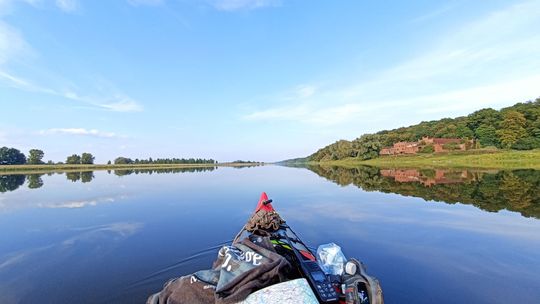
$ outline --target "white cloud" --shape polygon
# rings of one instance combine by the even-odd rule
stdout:
[[[62,11],[70,13],[71,12],[77,11],[78,7],[79,9],[79,4],[77,0],[56,0],[55,2],[57,7],[61,9]]]
[[[118,95],[114,96],[115,101],[114,102],[99,104],[99,106],[105,109],[117,112],[139,112],[143,110],[143,106],[138,103],[127,96],[121,95]]]
[[[250,10],[257,9],[266,7],[270,7],[279,6],[282,2],[279,0],[214,0],[210,2],[216,9],[224,11],[229,11]]]
[[[299,98],[306,98],[310,97],[314,95],[316,91],[316,87],[311,85],[299,85],[296,91],[298,99]]]
[[[126,195],[122,195],[117,198],[115,197],[103,197],[87,200],[67,201],[58,203],[38,204],[38,207],[43,208],[66,208],[68,209],[81,208],[97,206],[99,204],[109,203],[113,203],[119,199],[124,199],[128,197]]]
[[[52,129],[47,129],[39,131],[39,135],[58,135],[56,134],[65,135],[71,135],[88,136],[104,138],[117,138],[122,137],[112,132],[108,132],[100,131],[96,129],[74,128],[50,128]]]
[[[540,74],[535,76],[498,83],[459,90],[428,96],[424,96],[418,99],[419,103],[426,105],[435,100],[438,102],[439,106],[420,110],[420,112],[431,113],[442,113],[455,111],[470,112],[485,107],[502,107],[509,101],[522,102],[540,96]]]

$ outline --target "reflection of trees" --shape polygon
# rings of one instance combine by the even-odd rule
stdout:
[[[174,168],[152,169],[120,169],[114,170],[114,174],[118,176],[122,176],[134,174],[150,174],[157,173],[155,174],[172,173],[190,173],[197,172],[212,171],[218,168],[216,167],[192,167],[188,168]]]
[[[76,182],[80,180],[81,178],[81,172],[66,172],[66,178],[71,181],[74,182]]]
[[[535,185],[532,184],[524,180],[510,172],[505,173],[503,176],[502,181],[500,187],[505,199],[512,203],[510,204],[515,207],[519,210],[525,209],[533,204],[535,198],[540,194],[536,193],[540,190],[537,183],[535,192]]]
[[[94,175],[93,171],[84,171],[86,172],[81,172],[81,181],[82,183],[86,183],[91,182],[94,177]]]
[[[265,165],[262,163],[258,163],[254,162],[254,163],[238,161],[235,161],[235,163],[239,163],[243,165],[239,165],[231,166],[232,168],[237,169],[249,168],[254,167],[261,166]],[[217,170],[217,167],[216,168]]]
[[[0,175],[0,193],[2,193],[15,190],[24,184],[26,177],[25,175],[21,175],[17,174],[15,175]]]
[[[443,173],[427,170],[419,170],[415,176],[417,180],[410,179],[403,183],[395,175],[387,174],[383,176],[378,168],[364,166],[352,168],[311,166],[308,168],[321,176],[343,186],[352,184],[366,191],[378,191],[388,193],[396,193],[401,195],[418,197],[428,200],[441,201],[451,204],[459,202],[465,204],[471,204],[483,210],[494,212],[505,209],[518,212],[525,216],[540,218],[540,171],[536,170],[492,171],[485,172],[477,171],[447,170]]]
[[[80,180],[83,183],[87,183],[92,181],[94,177],[94,172],[92,171],[85,171],[81,172],[66,172],[66,178],[72,182],[76,182]]]
[[[43,181],[41,177],[44,174],[29,174],[28,176],[27,174],[28,182],[28,188],[31,189],[35,189],[39,188],[43,186]]]
[[[17,174],[13,175],[0,175],[0,193],[9,191],[13,191],[22,186],[27,178],[28,182],[27,186],[30,189],[36,189],[42,187],[44,184],[42,177],[46,174],[30,174],[26,175],[22,174]],[[212,171],[217,169],[217,167],[190,167],[188,168],[174,168],[152,169],[126,169],[114,170],[114,174],[121,176],[133,174],[157,174],[180,173]],[[90,183],[95,177],[93,171],[84,171],[82,172],[65,172],[67,180],[74,182],[80,181],[83,183]],[[46,175],[52,176],[55,172],[50,172]],[[108,173],[112,173],[109,169]]]

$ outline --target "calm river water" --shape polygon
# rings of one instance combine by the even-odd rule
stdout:
[[[159,290],[167,279],[210,267],[220,246],[230,241],[252,212],[262,191],[266,191],[274,201],[274,206],[306,243],[316,248],[319,244],[334,242],[341,246],[346,256],[359,258],[367,265],[369,273],[380,279],[387,303],[540,303],[540,171],[422,170],[383,170],[366,167],[348,169],[331,167],[294,168],[275,166],[246,168],[225,168],[162,172],[106,171],[44,175],[0,175],[0,303],[143,303],[150,294]]]

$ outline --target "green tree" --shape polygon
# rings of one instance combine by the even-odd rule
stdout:
[[[540,148],[540,138],[532,137],[527,137],[519,139],[516,143],[512,144],[512,149],[523,150],[528,150],[533,149]]]
[[[470,139],[474,138],[474,132],[470,129],[467,127],[465,123],[461,123],[457,125],[456,132],[456,137],[459,138],[465,138]]]
[[[133,163],[133,160],[129,158],[123,157],[119,157],[114,160],[115,165],[116,164],[129,164]]]
[[[381,141],[380,139],[380,135],[374,134],[366,134],[353,141],[352,145],[354,150],[356,150],[357,154],[356,157],[361,158],[359,159],[365,160],[374,158],[378,157],[380,151],[382,147]]]
[[[527,136],[527,133],[525,127],[526,123],[526,119],[522,113],[512,110],[505,112],[504,114],[504,118],[501,124],[501,129],[497,131],[502,147],[509,148],[513,145],[519,140]]]
[[[93,155],[90,153],[82,153],[80,162],[82,163],[80,164],[93,164],[95,159]]]
[[[13,148],[4,147],[0,148],[0,165],[13,165],[24,164],[26,163],[26,159],[25,155],[18,150],[14,148]]]
[[[482,125],[486,125],[496,127],[501,117],[499,112],[490,108],[482,109],[471,114],[467,116],[467,120],[466,124],[469,129],[474,132]]]
[[[531,122],[531,135],[539,139],[540,139],[540,117],[533,122]]]
[[[29,155],[27,161],[28,164],[43,164],[42,158],[44,157],[44,153],[42,150],[36,149],[32,149],[29,151]]]
[[[81,162],[81,157],[79,155],[75,154],[72,155],[67,157],[66,162],[66,164],[80,164]]]
[[[497,131],[494,126],[490,125],[482,124],[476,129],[476,137],[482,146],[493,146],[500,147],[500,145],[499,140],[497,135]]]

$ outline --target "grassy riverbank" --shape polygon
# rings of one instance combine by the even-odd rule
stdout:
[[[416,167],[462,168],[510,169],[524,169],[528,168],[535,169],[540,169],[540,149],[526,151],[508,150],[476,150],[464,152],[459,152],[439,154],[424,154],[393,156],[386,156],[364,161],[352,158],[335,161],[319,162],[314,164],[348,166],[366,165],[391,168]]]
[[[65,164],[59,165],[55,164],[51,165],[43,164],[45,165],[0,165],[0,174],[15,174],[38,173],[61,172],[95,171],[100,170],[114,170],[123,169],[127,170],[132,169],[175,169],[190,168],[213,167],[239,167],[263,165],[265,163],[220,163],[216,164],[125,164],[119,165],[113,164],[109,165],[105,164],[81,165],[77,164],[73,165]]]

